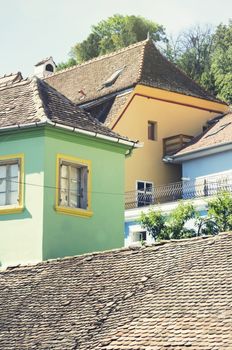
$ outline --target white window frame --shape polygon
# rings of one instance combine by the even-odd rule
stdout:
[[[137,203],[138,207],[149,205],[151,205],[154,201],[154,183],[152,181],[136,180],[136,187],[137,199]],[[138,183],[140,182],[144,184],[144,189],[143,191],[138,189]],[[139,205],[140,202],[142,202],[139,197],[141,196],[139,195],[143,195],[144,197],[144,203],[143,205]],[[148,191],[147,193],[146,186],[147,184],[151,185],[151,191]],[[151,199],[147,201],[146,198],[147,198]]]

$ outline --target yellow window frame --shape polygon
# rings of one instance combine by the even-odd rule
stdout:
[[[23,211],[24,207],[24,158],[24,154],[20,153],[20,154],[0,155],[0,163],[4,163],[5,160],[6,165],[8,161],[16,160],[19,161],[19,189],[18,200],[18,204],[12,204],[8,205],[0,206],[0,215],[6,214],[10,214],[19,213]]]
[[[57,154],[56,163],[56,185],[55,206],[55,210],[58,212],[65,214],[84,217],[90,217],[94,214],[91,208],[91,192],[92,176],[91,161],[63,154]],[[87,209],[69,207],[61,206],[59,202],[60,192],[60,180],[61,176],[60,169],[60,165],[61,161],[63,161],[71,164],[83,166],[86,166],[88,170],[87,185]]]

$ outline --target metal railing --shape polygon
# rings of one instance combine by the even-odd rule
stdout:
[[[202,178],[188,181],[183,181],[155,187],[150,190],[146,192],[138,191],[131,191],[125,193],[125,208],[128,209],[141,207],[151,205],[172,202],[182,199],[191,199],[212,196],[217,194],[223,191],[227,191],[232,193],[232,173],[226,176]]]

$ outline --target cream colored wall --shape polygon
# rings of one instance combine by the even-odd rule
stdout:
[[[166,164],[162,161],[163,151],[163,138],[179,134],[183,134],[195,136],[201,132],[204,124],[215,116],[227,109],[225,105],[165,91],[141,86],[137,86],[131,97],[131,101],[128,105],[124,113],[115,126],[113,130],[134,140],[138,140],[145,143],[143,148],[135,150],[132,156],[126,159],[126,191],[132,191],[136,189],[136,180],[152,181],[155,186],[180,180],[180,166]],[[157,122],[157,141],[148,140],[147,133],[147,127],[148,121],[153,121]],[[139,96],[139,94],[147,95],[154,98],[148,98],[143,96]],[[207,108],[213,111],[209,111],[195,107]],[[184,103],[190,106],[183,105]],[[163,100],[154,99],[158,98]],[[165,99],[170,102],[164,101]]]

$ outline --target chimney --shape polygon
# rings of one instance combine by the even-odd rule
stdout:
[[[48,57],[50,58],[46,58],[36,64],[35,65],[34,71],[34,75],[40,78],[44,78],[54,73],[56,69],[56,65],[52,57]]]

